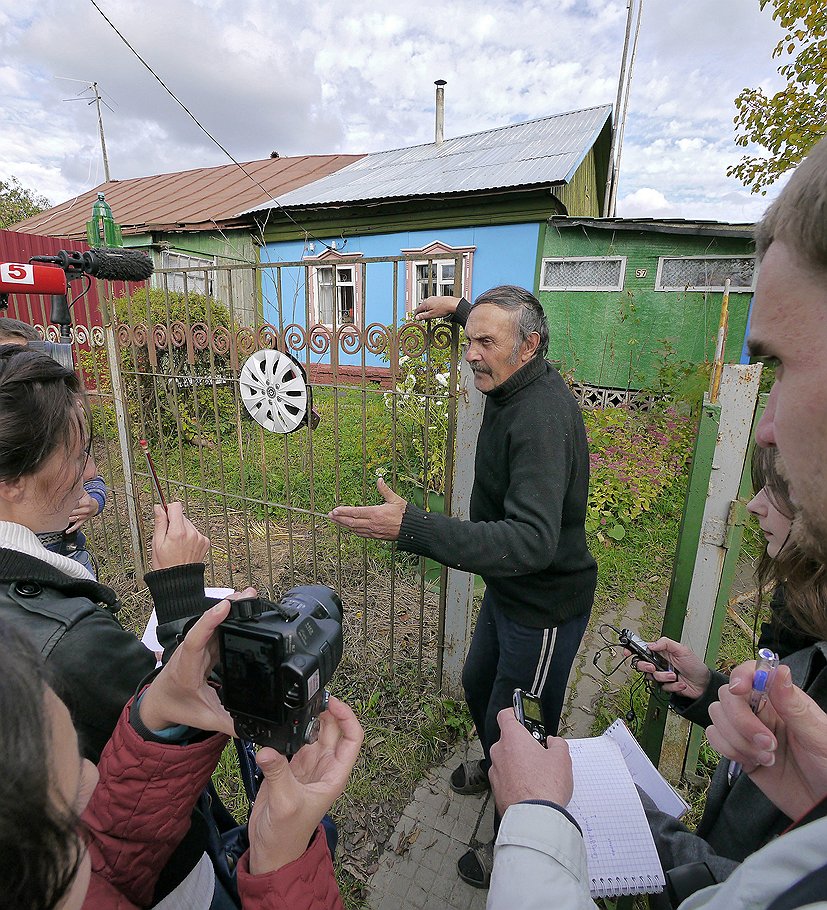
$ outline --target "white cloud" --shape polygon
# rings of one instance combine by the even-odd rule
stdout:
[[[626,0],[559,0],[554,5],[523,0],[492,0],[483,8],[469,0],[424,0],[409,9],[371,0],[347,7],[324,1],[312,5],[292,0],[165,0],[162,15],[140,13],[130,0],[106,0],[105,13],[193,113],[239,160],[289,154],[371,151],[433,141],[433,79],[446,78],[446,136],[455,136],[573,109],[614,102],[626,19]],[[97,81],[114,111],[103,110],[112,175],[121,178],[223,163],[227,160],[165,92],[89,4],[73,4],[70,26],[64,0],[42,0],[36,5],[0,0],[0,88],[5,100],[0,116],[0,175],[13,174],[57,202],[103,180],[95,109],[81,101],[65,102],[84,86],[58,77]],[[646,0],[630,100],[619,193],[631,206],[644,190],[661,194],[649,203],[674,207],[675,214],[720,211],[731,221],[758,209],[763,200],[730,196],[743,188],[724,173],[743,153],[733,143],[734,98],[744,85],[778,86],[771,51],[780,30],[753,0]]]
[[[660,191],[650,187],[643,187],[620,199],[617,206],[617,216],[628,218],[663,218],[676,217],[677,213],[674,205],[670,203]]]

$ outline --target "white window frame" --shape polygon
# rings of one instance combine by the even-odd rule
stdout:
[[[472,295],[471,284],[473,268],[473,257],[476,250],[476,246],[462,247],[453,247],[438,241],[434,241],[423,247],[400,250],[403,255],[414,257],[406,260],[405,309],[406,313],[412,313],[424,298],[419,297],[420,284],[418,276],[418,268],[433,263],[437,270],[436,290],[440,289],[442,265],[449,262],[456,264],[457,257],[461,257],[460,295],[470,300]]]
[[[449,296],[453,294],[455,282],[455,277],[447,278],[443,275],[445,266],[456,266],[456,259],[440,259],[420,260],[412,263],[414,275],[415,291],[414,297],[416,307],[427,298],[420,293],[423,283],[427,283],[428,288],[433,287],[436,294],[428,296]],[[420,269],[428,270],[430,265],[431,275],[420,276]]]
[[[665,292],[724,292],[724,285],[694,286],[663,286],[661,280],[663,265],[666,260],[718,260],[751,259],[755,262],[751,286],[730,285],[730,293],[750,293],[754,291],[757,274],[757,269],[754,256],[748,255],[701,255],[699,256],[665,256],[659,258],[654,290]]]
[[[205,255],[186,253],[173,249],[162,249],[161,254],[161,269],[177,269],[168,274],[157,276],[159,286],[163,287],[165,278],[167,289],[171,292],[184,293],[185,289],[184,277],[186,274],[186,292],[191,293],[197,293],[206,296],[213,296],[214,272],[210,271],[216,267],[216,258]],[[200,271],[186,272],[182,269],[197,269]],[[177,260],[171,263],[171,259]]]
[[[540,291],[561,292],[593,292],[598,291],[613,292],[622,291],[624,286],[627,260],[626,256],[571,256],[567,257],[544,257],[541,264]],[[544,284],[545,268],[547,263],[556,262],[588,262],[591,261],[608,261],[620,263],[619,284],[612,286],[607,285],[599,286],[549,286]]]
[[[351,326],[357,329],[363,328],[363,302],[361,298],[361,269],[359,261],[362,253],[342,254],[334,250],[328,250],[316,257],[306,257],[304,261],[309,263],[308,292],[311,322],[316,325],[322,325],[331,329]],[[338,318],[335,322],[325,322],[320,319],[319,305],[322,295],[321,277],[324,270],[351,269],[351,279],[346,282],[339,281],[337,276],[335,284],[336,294],[336,304],[340,304],[339,291],[345,287],[353,287],[353,306],[352,321],[344,321]],[[330,284],[324,287],[334,287]]]

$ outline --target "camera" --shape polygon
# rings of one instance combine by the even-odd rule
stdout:
[[[231,601],[231,614],[218,628],[223,704],[233,718],[238,736],[264,746],[270,746],[289,757],[295,754],[304,744],[315,742],[319,731],[319,714],[326,709],[329,694],[325,688],[341,659],[343,650],[342,601],[331,588],[321,585],[306,585],[292,588],[277,603],[254,597]]]
[[[540,700],[536,695],[527,692],[517,687],[513,693],[513,706],[516,719],[530,732],[533,737],[545,747],[547,737],[542,707]]]

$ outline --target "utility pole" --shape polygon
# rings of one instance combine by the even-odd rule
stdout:
[[[634,0],[627,0],[627,20],[615,111],[615,127],[612,139],[612,146],[607,177],[603,213],[604,217],[614,217],[623,140],[633,66],[639,37],[643,0],[637,0],[637,18],[631,52],[629,54],[629,45],[635,6]]]
[[[93,82],[91,86],[95,94],[95,101],[97,112],[102,153],[105,179],[106,183],[110,181],[110,172],[103,125],[101,109],[101,97],[98,90],[98,86],[97,82]]]
[[[86,100],[83,96],[90,92],[94,92],[94,98],[88,102],[88,105],[95,104],[97,113],[100,140],[102,153],[105,181],[110,182],[111,178],[102,117],[101,104],[106,105],[111,111],[112,109],[102,97],[97,82],[93,82],[67,77],[58,76],[56,78],[68,81],[80,82],[87,87],[83,90],[74,98],[63,100],[70,101],[75,101]]]

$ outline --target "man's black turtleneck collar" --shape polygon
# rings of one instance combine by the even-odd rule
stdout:
[[[545,359],[536,354],[532,359],[520,368],[505,381],[488,392],[487,396],[496,401],[501,402],[505,400],[540,377],[545,374],[547,366]]]

